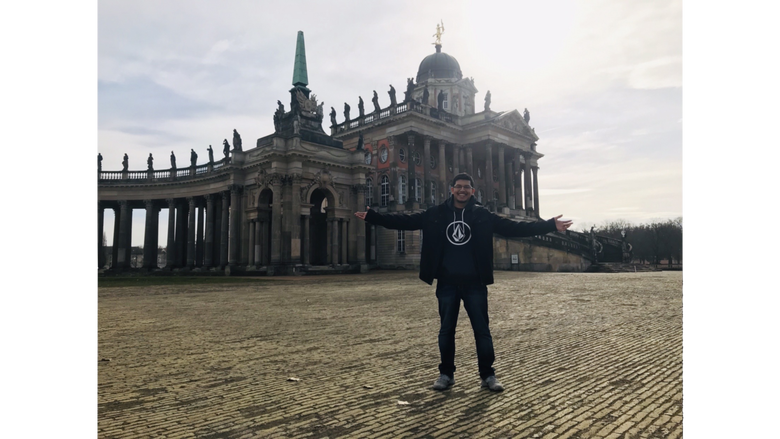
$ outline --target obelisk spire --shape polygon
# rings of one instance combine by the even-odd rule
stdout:
[[[307,70],[304,40],[304,36],[302,31],[298,31],[294,66],[293,81],[293,86],[299,86],[306,87],[308,84]]]

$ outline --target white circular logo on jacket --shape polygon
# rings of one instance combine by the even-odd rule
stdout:
[[[466,222],[459,220],[455,220],[449,224],[446,230],[447,238],[451,244],[456,245],[463,245],[470,241],[471,235],[470,226]]]

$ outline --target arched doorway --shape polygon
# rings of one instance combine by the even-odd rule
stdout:
[[[327,216],[327,209],[330,204],[328,200],[328,193],[321,189],[317,189],[312,192],[310,200],[311,207],[310,216],[309,243],[310,243],[310,261],[311,265],[328,265],[328,239]]]

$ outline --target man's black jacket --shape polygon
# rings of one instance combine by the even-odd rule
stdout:
[[[519,222],[500,217],[482,206],[472,197],[464,209],[463,220],[470,226],[474,258],[477,264],[477,272],[483,285],[493,284],[493,233],[508,237],[524,237],[544,234],[556,231],[555,220],[532,222]],[[420,267],[420,279],[431,285],[441,262],[446,240],[445,232],[447,227],[453,219],[453,211],[450,206],[451,197],[446,202],[415,214],[381,214],[373,210],[369,209],[365,218],[367,222],[390,229],[403,230],[423,230],[423,234]]]

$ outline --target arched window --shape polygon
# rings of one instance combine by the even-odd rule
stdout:
[[[399,177],[398,194],[398,204],[402,204],[406,203],[407,197],[407,184],[406,177],[402,175]]]
[[[372,178],[368,177],[370,178],[366,178],[365,189],[365,202],[367,206],[371,206],[373,203],[373,183]]]
[[[421,159],[420,155],[418,151],[415,151],[413,154],[413,161],[416,166],[420,166],[421,164]]]
[[[406,161],[406,153],[405,149],[401,148],[400,150],[399,148],[399,158],[402,163],[405,163]]]
[[[390,192],[389,179],[386,174],[381,177],[381,206],[384,207],[388,205]]]

